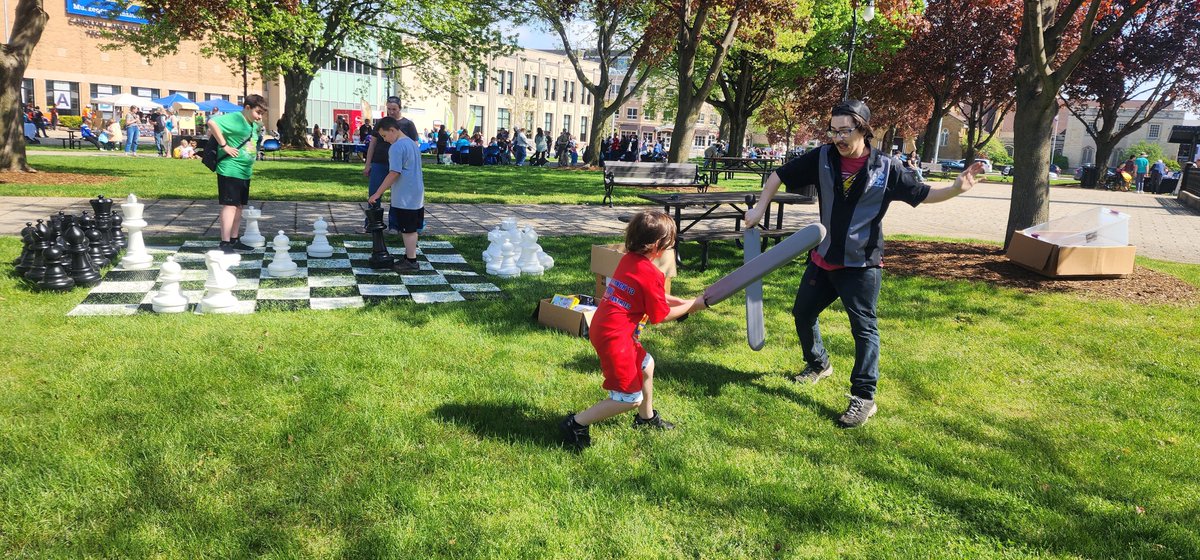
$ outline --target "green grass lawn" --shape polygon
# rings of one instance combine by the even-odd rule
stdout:
[[[505,166],[437,166],[427,159],[423,168],[427,203],[599,204],[603,196],[603,180],[600,171],[566,170]],[[122,156],[88,157],[32,155],[30,165],[41,171],[97,175],[117,178],[107,190],[136,193],[140,198],[151,198],[215,199],[215,176],[197,160],[175,160],[152,157],[127,158]],[[251,193],[255,200],[338,201],[363,201],[366,197],[366,179],[361,173],[362,163],[341,163],[324,160],[269,160],[256,163]],[[24,183],[0,183],[0,196],[67,196],[92,197],[107,189],[95,185],[40,185]],[[721,180],[715,189],[759,191],[758,177],[743,174],[732,180]],[[649,204],[636,195],[653,189],[616,188],[615,204]]]
[[[544,277],[499,280],[507,299],[438,305],[388,304],[358,310],[260,313],[250,316],[64,317],[84,293],[31,293],[11,275],[0,276],[0,318],[7,330],[0,347],[0,555],[12,558],[106,557],[607,558],[1200,558],[1200,443],[1198,437],[1200,353],[1195,308],[1139,305],[1060,294],[1032,295],[965,281],[950,282],[886,274],[880,307],[883,350],[878,415],[862,430],[838,430],[833,421],[845,405],[853,344],[842,309],[835,305],[822,319],[837,374],[817,386],[797,387],[782,376],[802,367],[789,311],[800,264],[791,264],[766,279],[767,347],[756,354],[745,343],[744,312],[736,297],[684,322],[649,327],[642,340],[657,359],[657,405],[680,428],[668,433],[634,432],[627,416],[594,427],[595,447],[577,455],[558,448],[554,423],[565,413],[586,407],[602,396],[597,359],[587,341],[544,329],[529,320],[535,300],[556,293],[589,291],[588,238],[542,238],[558,265]],[[713,269],[676,278],[676,294],[690,296],[734,266],[740,257],[728,244],[714,247]],[[1139,261],[1200,284],[1200,267]],[[451,239],[476,266],[486,239]],[[0,236],[0,257],[16,257],[19,240]]]

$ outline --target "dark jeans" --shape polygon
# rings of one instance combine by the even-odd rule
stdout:
[[[519,166],[524,164],[527,155],[525,146],[513,146],[513,152],[515,159],[515,164]]]
[[[840,298],[849,318],[852,333],[855,343],[855,360],[851,375],[851,394],[866,399],[873,399],[879,375],[878,368],[880,345],[876,311],[881,279],[881,268],[848,268],[832,271],[823,270],[810,262],[807,266],[798,289],[793,310],[796,327],[806,363],[815,368],[821,368],[829,363],[829,356],[822,342],[818,321],[819,314],[836,300]]]

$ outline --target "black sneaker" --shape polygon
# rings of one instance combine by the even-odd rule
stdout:
[[[237,254],[238,252],[233,246],[232,242],[225,241],[221,241],[218,246],[218,250],[222,251],[225,254]]]
[[[564,444],[579,450],[586,448],[591,444],[589,427],[575,423],[575,414],[569,414],[559,425]]]
[[[670,430],[675,428],[674,424],[664,420],[658,412],[657,410],[654,410],[654,416],[650,419],[642,419],[639,414],[635,413],[635,417],[633,423],[633,428],[652,428],[660,430]]]
[[[256,250],[256,248],[248,245],[239,241],[231,242],[231,245],[234,250],[238,252],[252,252]]]
[[[814,384],[833,374],[833,369],[831,364],[827,364],[822,368],[815,368],[810,365],[806,366],[804,370],[799,374],[791,377],[792,382],[807,384]]]
[[[399,258],[393,264],[393,270],[400,273],[411,272],[415,272],[420,270],[420,266],[418,262],[414,261],[409,261],[405,258]]]

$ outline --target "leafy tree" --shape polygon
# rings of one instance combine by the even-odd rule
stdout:
[[[1162,148],[1159,144],[1146,141],[1141,141],[1130,146],[1123,151],[1121,155],[1121,161],[1136,158],[1143,153],[1147,154],[1147,158],[1152,163],[1159,159],[1163,159],[1164,154]]]
[[[1108,162],[1117,144],[1143,126],[1163,110],[1182,100],[1200,100],[1200,43],[1200,11],[1193,5],[1178,3],[1153,3],[1137,14],[1112,40],[1097,49],[1081,63],[1079,69],[1065,85],[1060,95],[1071,114],[1083,124],[1087,133],[1096,144],[1096,162],[1103,165]],[[1121,116],[1122,110],[1130,110],[1127,116]]]
[[[25,147],[21,101],[21,82],[34,48],[39,42],[49,17],[43,8],[43,0],[18,0],[16,7],[12,33],[8,43],[0,45],[0,113],[0,155],[0,171],[34,171],[27,163]]]
[[[993,137],[990,137],[982,146],[977,146],[974,154],[968,158],[963,158],[968,161],[972,161],[976,158],[981,157],[986,158],[995,164],[1000,165],[1007,165],[1013,162],[1012,158],[1007,152],[999,140]],[[963,136],[960,140],[964,154],[967,153],[969,142],[967,138]]]

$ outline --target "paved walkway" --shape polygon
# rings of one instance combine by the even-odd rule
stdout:
[[[1188,209],[1169,196],[1087,190],[1075,188],[1053,188],[1051,194],[1050,218],[1065,216],[1095,206],[1106,206],[1132,215],[1130,237],[1139,254],[1158,259],[1200,264],[1200,215]],[[428,234],[480,235],[499,224],[502,217],[515,216],[544,236],[567,235],[619,236],[624,226],[617,218],[632,213],[639,208],[564,205],[430,204],[426,209]],[[884,224],[887,234],[904,233],[1001,241],[1008,216],[1011,187],[985,183],[965,195],[940,204],[913,208],[901,203],[892,205]],[[281,228],[291,236],[309,236],[313,220],[320,215],[329,221],[331,234],[351,234],[362,224],[362,213],[357,203],[282,202],[270,201],[258,203],[264,214],[259,227],[269,237]],[[146,200],[147,236],[170,235],[204,237],[218,237],[216,200]],[[16,235],[27,221],[46,217],[61,210],[72,214],[91,209],[83,198],[0,197],[0,233]],[[817,206],[789,206],[784,225],[800,226],[817,220]]]

